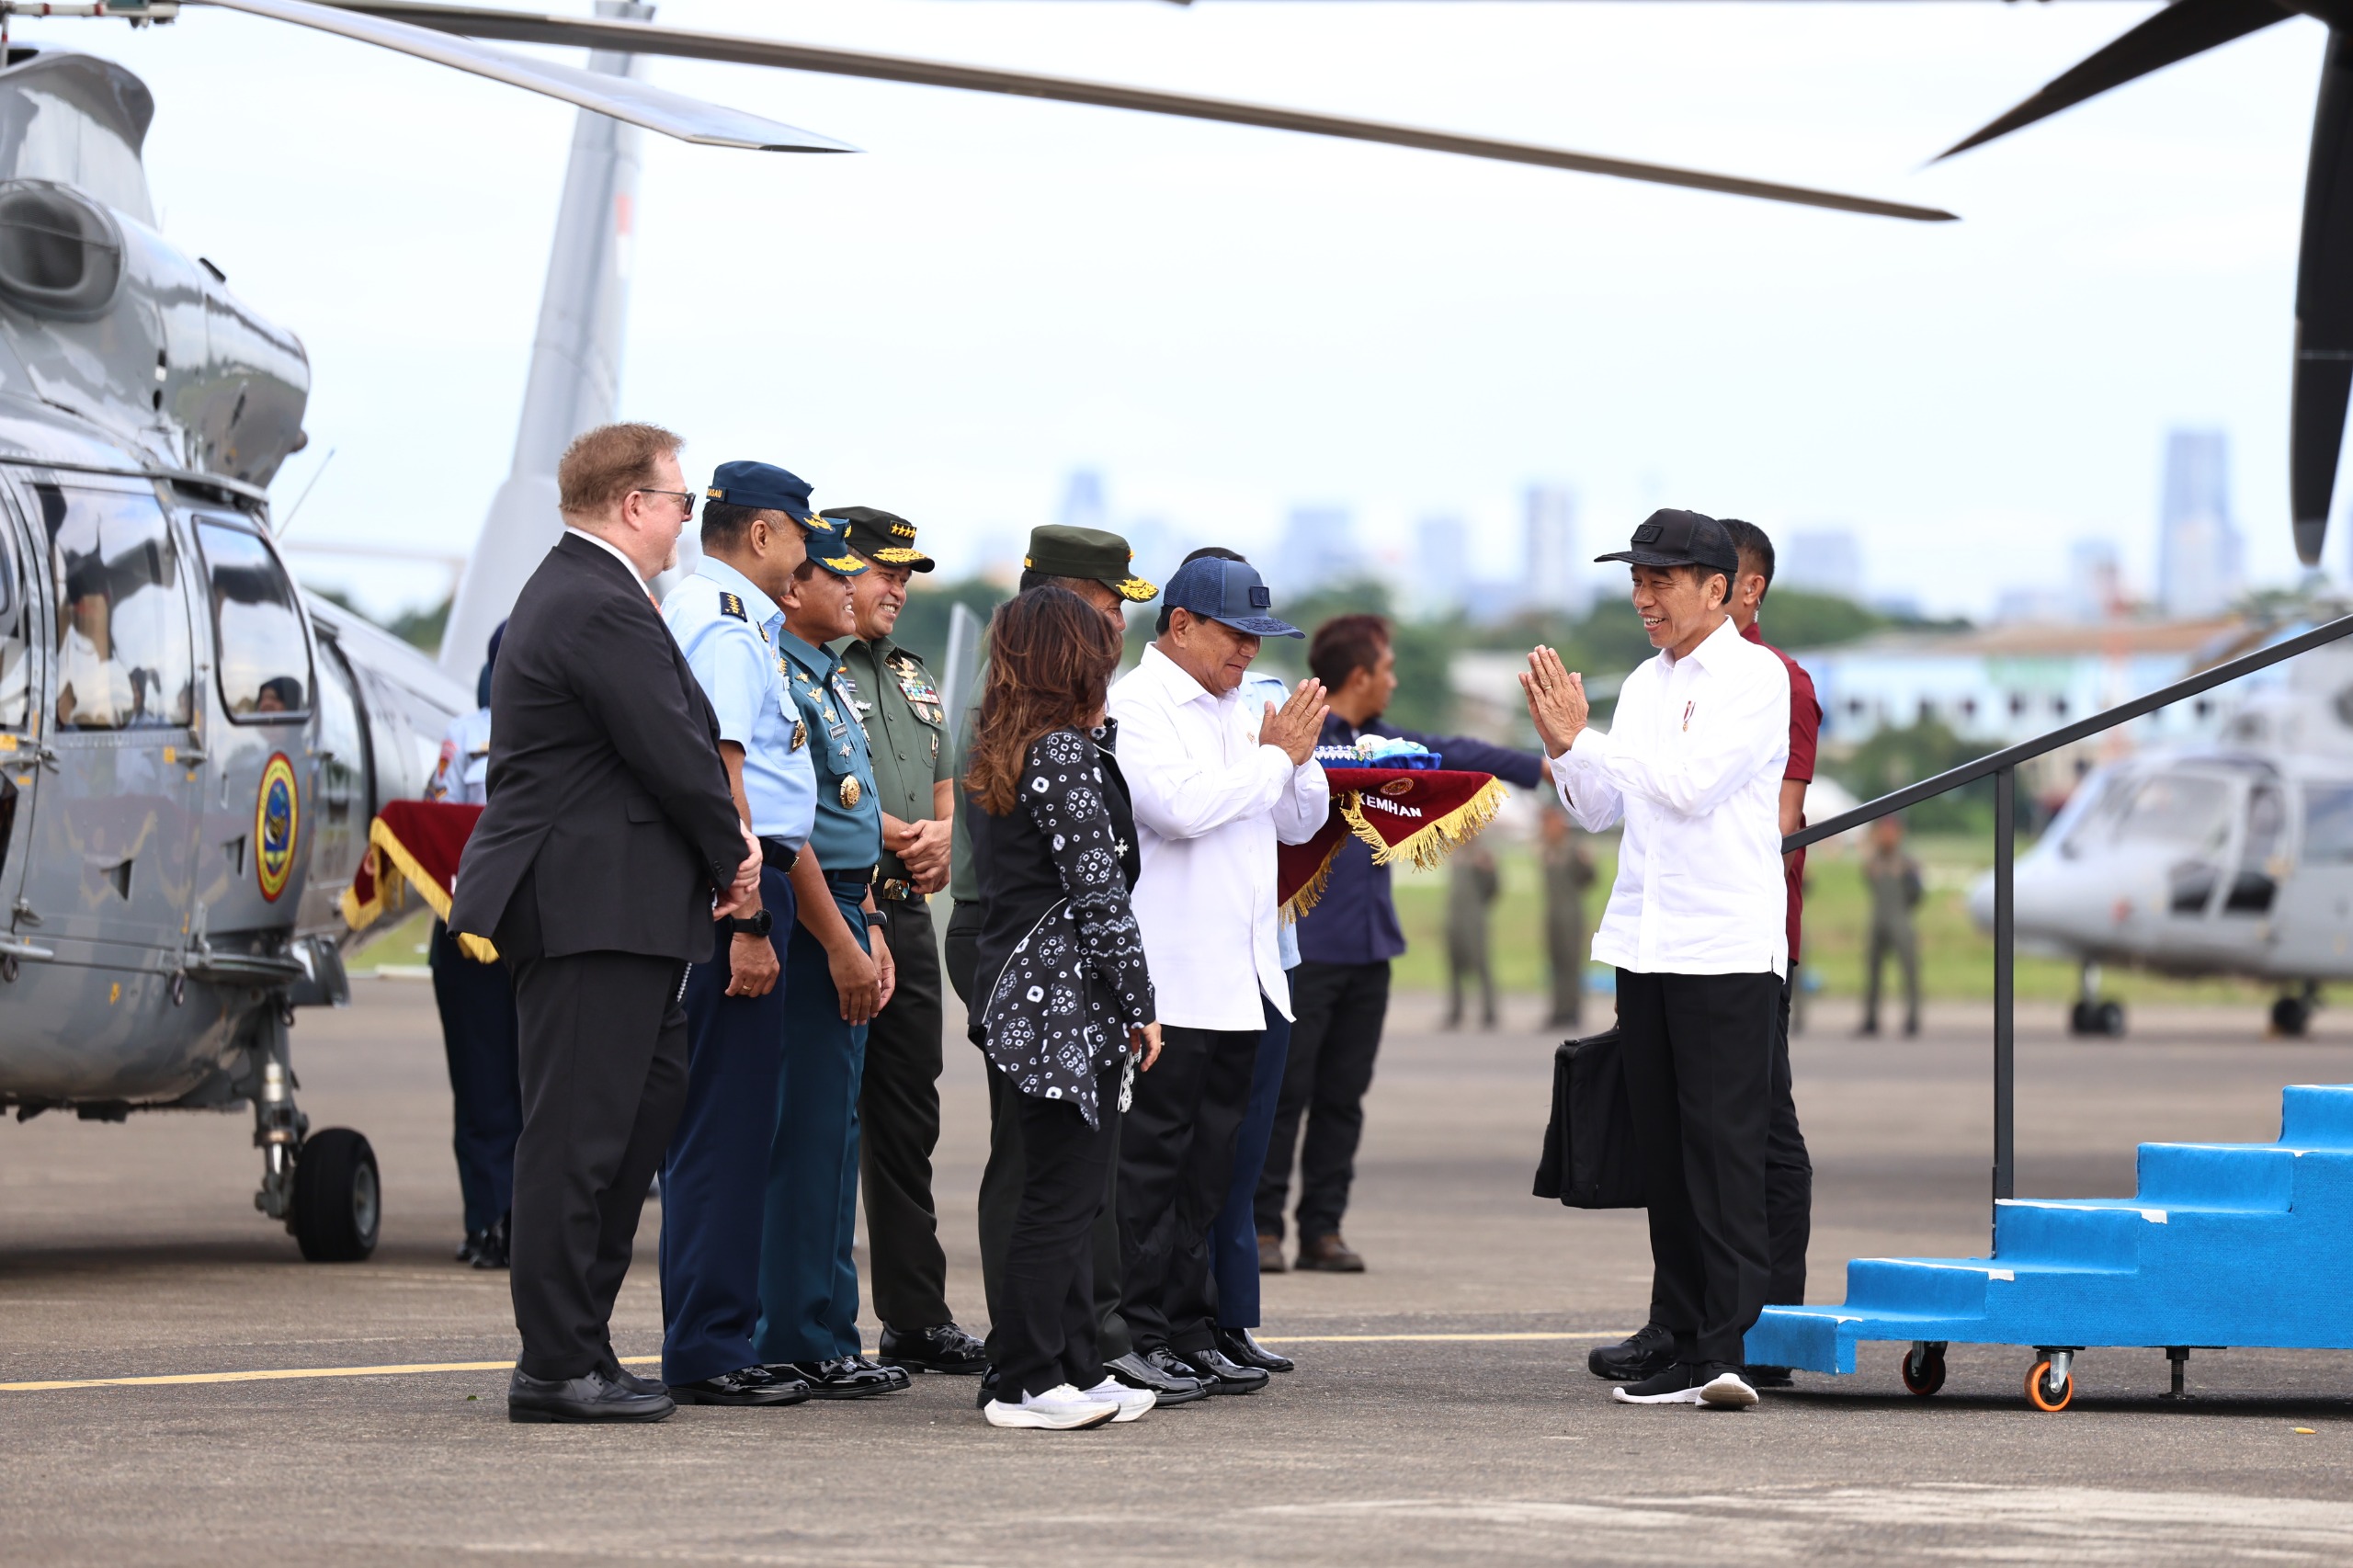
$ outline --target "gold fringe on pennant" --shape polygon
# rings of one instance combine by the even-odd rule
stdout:
[[[345,889],[338,904],[349,929],[356,932],[365,929],[388,913],[399,911],[406,903],[407,889],[404,879],[397,876],[388,857],[372,844],[367,849],[363,866],[370,874],[374,895],[363,901],[358,892],[358,878]]]
[[[1353,834],[1370,847],[1375,864],[1387,865],[1404,858],[1419,869],[1436,869],[1456,849],[1483,830],[1495,817],[1509,791],[1499,780],[1491,779],[1461,805],[1439,819],[1425,824],[1403,841],[1392,846],[1364,819],[1358,793],[1349,793],[1338,805]]]
[[[1286,923],[1294,923],[1314,908],[1326,890],[1340,846],[1336,839],[1332,850],[1327,854],[1315,872],[1285,903],[1279,912],[1279,917]]]
[[[370,855],[374,858],[376,898],[363,905],[347,888],[342,905],[347,924],[356,931],[377,919],[388,908],[398,908],[405,902],[402,885],[415,889],[440,920],[447,921],[452,902],[380,816],[371,822],[369,832]],[[488,939],[467,933],[453,933],[460,949],[469,957],[483,963],[499,962],[496,949]],[[398,871],[398,881],[387,873]]]

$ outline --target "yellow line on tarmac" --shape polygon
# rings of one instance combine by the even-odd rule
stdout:
[[[96,1388],[211,1385],[267,1381],[447,1373],[510,1371],[512,1360],[264,1369],[52,1381],[0,1382],[0,1392],[30,1392]],[[1262,1344],[1418,1343],[1468,1343],[1623,1339],[1628,1331],[1573,1333],[1537,1332],[1392,1334],[1266,1336]],[[620,1358],[628,1365],[657,1364],[658,1355]]]

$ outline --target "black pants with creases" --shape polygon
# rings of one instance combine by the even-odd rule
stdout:
[[[1207,1350],[1214,1346],[1215,1297],[1210,1245],[1211,1226],[1226,1199],[1233,1176],[1234,1153],[1263,1030],[1213,1030],[1163,1025],[1163,1051],[1154,1068],[1137,1074],[1131,1108],[1121,1131],[1118,1199],[1122,1265],[1122,1310],[1137,1349]]]
[[[1363,1102],[1372,1081],[1391,992],[1391,963],[1383,960],[1357,965],[1303,961],[1289,971],[1294,1022],[1267,1156],[1254,1199],[1257,1233],[1283,1236],[1283,1209],[1296,1151],[1300,1179],[1296,1233],[1302,1246],[1322,1236],[1339,1233],[1348,1202],[1364,1122]]]
[[[1001,1112],[1019,1119],[1024,1175],[1006,1247],[1002,1280],[992,1300],[993,1333],[1002,1400],[1040,1393],[1065,1382],[1083,1391],[1100,1382],[1104,1375],[1098,1341],[1095,1280],[1095,1234],[1119,1141],[1119,1067],[1098,1074],[1098,1126],[1090,1130],[1074,1104],[1023,1094],[994,1066],[989,1069],[994,1097],[1012,1096]]]
[[[953,1320],[945,1298],[947,1264],[938,1235],[932,1161],[942,1122],[938,1082],[943,1068],[943,1006],[939,952],[927,905],[922,899],[879,901],[886,921],[885,936],[897,966],[897,984],[891,1001],[869,1024],[859,1107],[862,1191],[869,1251],[869,1285],[876,1314],[885,1325],[904,1332],[929,1328]]]
[[[1769,1276],[1766,1175],[1779,976],[1772,973],[1717,975],[1643,973],[1618,971],[1618,1009],[1628,1096],[1650,1201],[1648,1218],[1654,1267],[1654,1314],[1674,1334],[1677,1360],[1742,1364],[1744,1337],[1767,1301]]]
[[[608,1328],[613,1305],[628,1269],[644,1201],[684,1104],[688,1052],[688,1022],[680,996],[686,966],[676,960],[608,950],[550,957],[542,952],[534,878],[525,877],[494,937],[515,979],[524,1119],[515,1154],[510,1286],[522,1347],[517,1368],[529,1377],[574,1378],[613,1361]]]

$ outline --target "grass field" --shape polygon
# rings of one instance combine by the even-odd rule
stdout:
[[[1990,835],[1983,838],[1916,836],[1909,846],[1923,866],[1928,893],[1917,914],[1924,992],[1938,999],[1988,999],[1992,995],[1993,944],[1966,913],[1967,889],[1993,865]],[[1819,983],[1818,994],[1860,995],[1867,905],[1858,854],[1845,853],[1810,858],[1801,962]],[[1491,943],[1497,984],[1506,992],[1537,992],[1544,989],[1540,875],[1531,846],[1497,844],[1503,893],[1495,907]],[[1436,990],[1446,984],[1443,935],[1447,869],[1430,872],[1400,871],[1394,881],[1400,918],[1411,947],[1397,967],[1395,984]],[[2103,991],[2128,1002],[2255,1000],[2270,994],[2253,983],[2220,981],[2185,982],[2130,971],[2109,971]],[[2016,975],[2021,999],[2073,998],[2079,983],[2074,964],[2021,956]],[[1598,919],[1615,868],[1616,839],[1611,835],[1589,839],[1599,874],[1586,899],[1586,930]],[[1898,981],[1891,963],[1883,985],[1893,988]]]

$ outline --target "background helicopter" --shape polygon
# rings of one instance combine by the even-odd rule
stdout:
[[[377,805],[421,794],[449,717],[472,706],[471,680],[484,639],[557,529],[551,473],[571,436],[612,415],[624,288],[619,257],[636,176],[635,126],[711,145],[801,153],[849,151],[842,142],[637,83],[632,54],[602,50],[583,71],[304,0],[213,0],[223,6],[372,42],[581,105],[510,478],[493,505],[438,666],[413,649],[291,583],[272,540],[266,487],[304,437],[310,375],[301,341],[231,295],[219,267],[179,253],[158,233],[141,153],[154,102],[141,79],[119,64],[67,51],[9,46],[0,67],[0,1107],[120,1121],[133,1109],[253,1108],[265,1169],[256,1207],[286,1223],[313,1260],[364,1257],[378,1233],[379,1191],[373,1152],[357,1131],[312,1131],[297,1106],[288,1036],[296,1007],[347,1001],[338,899],[357,869]],[[1949,216],[1926,209],[1540,148],[1072,82],[964,72],[994,80],[983,88],[1290,129],[1917,220]],[[529,37],[759,61],[768,44],[645,31],[574,35],[556,17]],[[5,1],[0,15],[111,16],[142,25],[176,17],[176,5]],[[649,6],[600,0],[600,27],[642,28]],[[904,74],[921,63],[858,57],[852,74]],[[466,31],[497,21],[468,11]]]
[[[2304,1034],[2323,982],[2353,979],[2353,654],[2328,648],[2290,662],[2285,681],[2253,692],[2230,720],[2220,744],[2168,748],[2110,764],[2089,774],[2015,872],[2015,924],[2020,942],[2083,964],[2083,992],[2070,1012],[2071,1033],[2122,1036],[2126,1024],[2122,1004],[2097,995],[2100,965],[2124,963],[2179,976],[2243,975],[2283,985],[2269,1019],[2280,1035]],[[1972,917],[1990,929],[1993,894],[1990,873],[1970,893]]]

